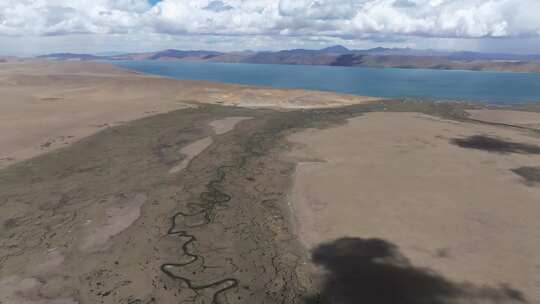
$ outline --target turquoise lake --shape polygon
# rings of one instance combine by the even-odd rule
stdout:
[[[439,100],[456,100],[475,101],[493,104],[511,104],[533,102],[540,102],[540,74],[522,73],[466,71],[456,70],[441,70],[347,67],[290,65],[243,64],[166,61],[112,61],[113,64],[136,71],[181,79],[205,80],[229,83],[270,86],[281,88],[298,88],[383,97],[409,97]]]

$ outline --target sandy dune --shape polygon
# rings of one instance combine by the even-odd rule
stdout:
[[[515,173],[516,168],[533,168],[540,164],[540,138],[536,135],[511,128],[449,121],[417,113],[374,113],[352,119],[346,125],[326,130],[309,130],[295,134],[289,138],[299,146],[292,154],[299,162],[291,198],[294,211],[298,221],[300,237],[308,248],[313,248],[321,243],[345,237],[379,238],[397,245],[413,265],[432,269],[454,281],[471,283],[477,286],[501,286],[505,284],[520,291],[532,303],[540,302],[540,223],[537,216],[540,211],[540,187],[528,183],[526,178]]]
[[[0,168],[8,165],[66,145],[109,126],[117,125],[131,120],[187,107],[197,103],[215,103],[259,107],[282,107],[286,108],[323,107],[365,102],[373,99],[363,97],[297,90],[282,90],[221,84],[199,81],[182,81],[159,77],[139,74],[123,70],[107,64],[75,62],[31,61],[1,63],[0,69],[0,93],[1,97],[0,129],[5,130],[0,138]]]

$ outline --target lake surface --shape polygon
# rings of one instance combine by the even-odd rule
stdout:
[[[298,88],[346,93],[369,96],[384,97],[416,97],[432,99],[477,101],[493,104],[510,104],[532,102],[540,102],[540,74],[522,73],[433,70],[419,69],[412,69],[344,67],[292,65],[242,64],[193,62],[141,61],[113,61],[112,63],[122,67],[146,73],[182,79],[205,80],[238,84],[271,86],[281,88]]]

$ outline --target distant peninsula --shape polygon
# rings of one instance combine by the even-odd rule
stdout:
[[[364,50],[351,50],[343,46],[338,45],[317,50],[297,49],[277,51],[260,51],[223,52],[200,50],[182,50],[170,49],[156,52],[132,53],[109,56],[104,56],[88,54],[64,53],[47,54],[37,57],[42,59],[65,60],[163,60],[172,61],[192,61],[234,63],[309,65],[318,65],[360,67],[422,69],[496,71],[540,73],[540,55],[529,55],[498,53],[486,53],[462,51],[419,50],[408,48],[384,48],[380,47]]]

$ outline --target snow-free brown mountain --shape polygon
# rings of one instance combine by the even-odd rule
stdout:
[[[44,55],[38,58],[62,60],[159,60],[182,61],[196,61],[234,63],[313,65],[352,66],[387,68],[405,68],[480,70],[524,72],[540,73],[540,55],[468,52],[460,51],[418,50],[407,48],[384,48],[380,47],[366,50],[351,50],[338,45],[318,50],[298,49],[275,51],[264,51],[258,52],[250,51],[230,52],[226,53],[222,52],[202,50],[180,50],[170,49],[156,52],[138,53],[133,53],[111,56],[100,56],[88,54],[60,53]]]

